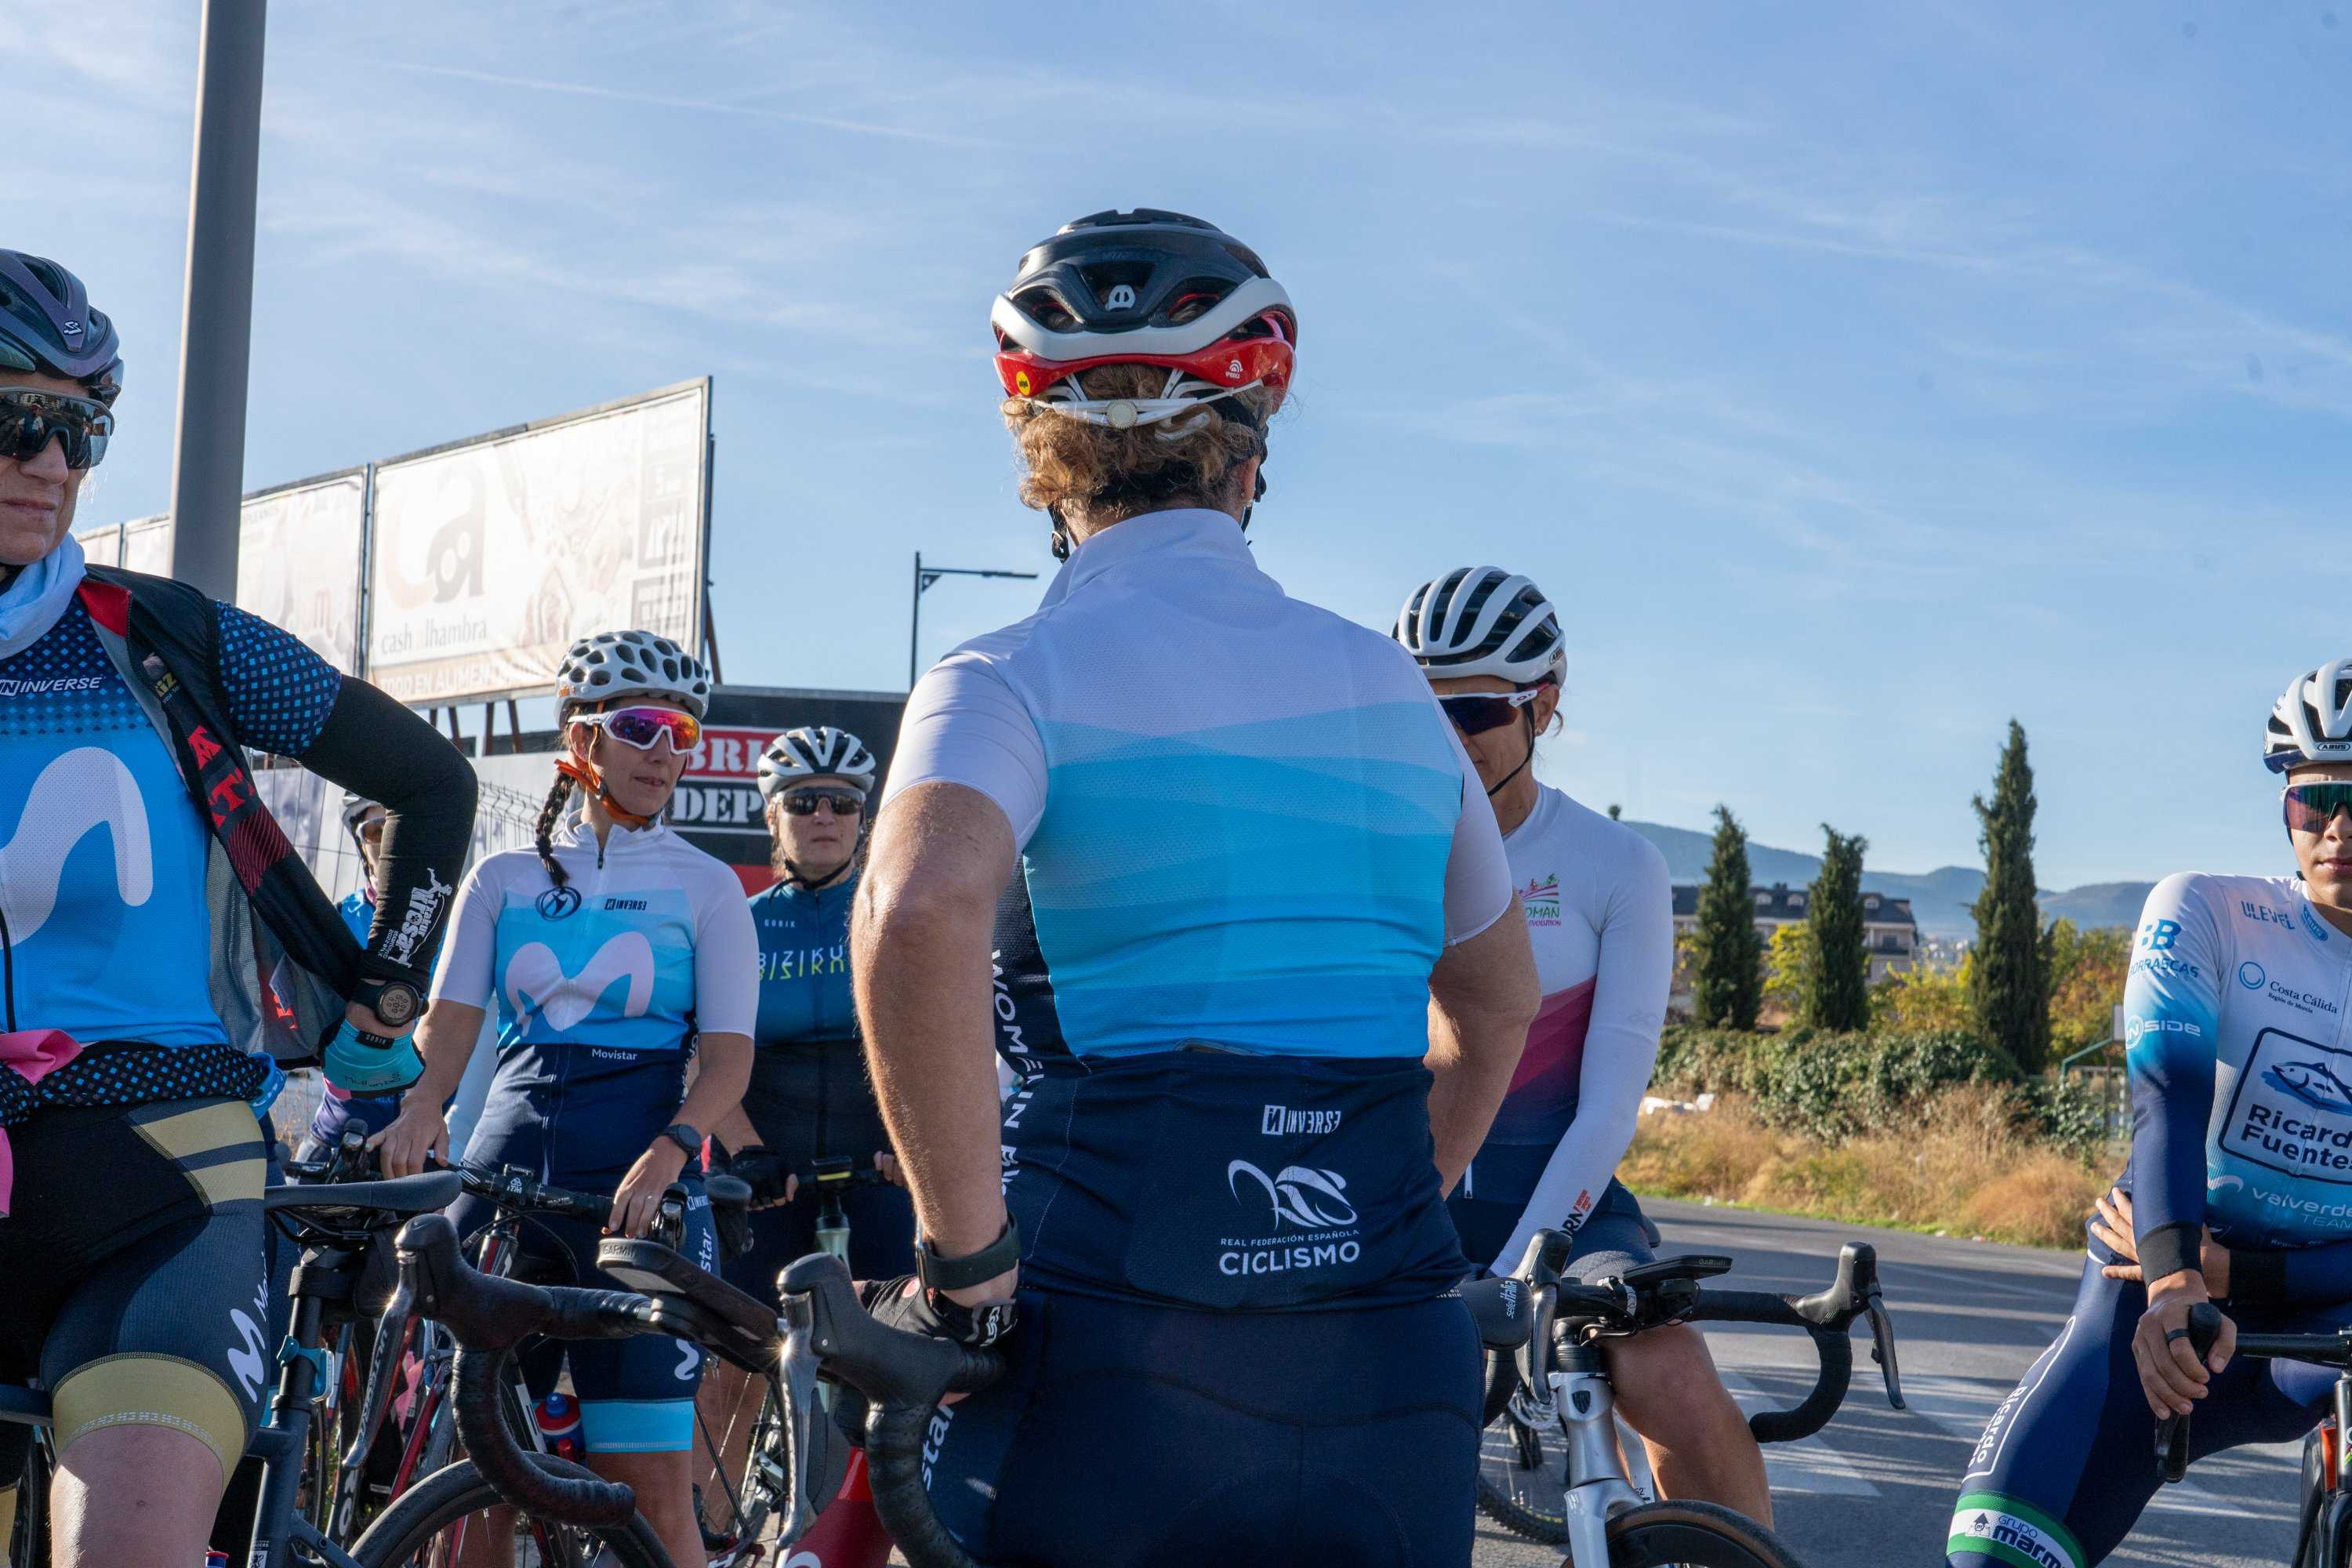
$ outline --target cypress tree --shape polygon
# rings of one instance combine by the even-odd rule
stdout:
[[[2029,1071],[2042,1070],[2048,1055],[2048,952],[2043,941],[2032,858],[2035,798],[2024,731],[2012,718],[1997,773],[1992,802],[1977,795],[1973,804],[1980,824],[1980,846],[1986,857],[1987,880],[1972,910],[1979,932],[1970,967],[1970,1003],[1979,1029]]]
[[[1807,919],[1816,954],[1804,1009],[1807,1021],[1819,1027],[1841,1032],[1862,1030],[1868,1025],[1867,954],[1861,880],[1866,841],[1862,837],[1842,835],[1824,823],[1826,844],[1822,872],[1809,891]]]
[[[1692,950],[1695,963],[1694,1012],[1697,1021],[1705,1026],[1753,1030],[1762,1001],[1762,939],[1757,934],[1746,835],[1726,805],[1719,805],[1708,876],[1698,899]]]

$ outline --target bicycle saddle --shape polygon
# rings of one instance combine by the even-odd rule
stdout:
[[[267,1187],[263,1195],[265,1210],[301,1209],[320,1211],[367,1210],[404,1217],[436,1212],[455,1202],[462,1191],[462,1179],[456,1170],[437,1170],[404,1177],[365,1182]]]
[[[1524,1280],[1512,1277],[1498,1277],[1465,1281],[1449,1293],[1462,1300],[1478,1328],[1483,1345],[1492,1351],[1514,1351],[1528,1342],[1532,1329],[1531,1293]]]

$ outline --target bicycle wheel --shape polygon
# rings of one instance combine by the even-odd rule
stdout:
[[[1767,1529],[1734,1510],[1706,1502],[1668,1500],[1643,1505],[1618,1516],[1608,1526],[1610,1568],[1791,1568],[1803,1566]]]
[[[1476,1483],[1477,1509],[1507,1531],[1539,1544],[1557,1545],[1566,1542],[1566,1452],[1557,1432],[1544,1432],[1520,1420],[1517,1415],[1507,1410],[1483,1430]]]
[[[447,1467],[411,1487],[377,1519],[352,1550],[360,1568],[447,1568],[454,1563],[459,1526],[485,1527],[477,1517],[503,1501],[469,1459]],[[676,1568],[654,1531],[641,1514],[633,1514],[625,1529],[591,1531],[515,1515],[515,1568],[585,1568],[609,1563],[616,1568]],[[585,1468],[545,1456],[532,1456],[535,1462],[561,1475],[587,1475]]]

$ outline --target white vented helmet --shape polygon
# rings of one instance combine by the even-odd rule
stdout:
[[[1492,566],[1454,568],[1415,589],[1400,613],[1393,635],[1433,679],[1495,676],[1524,687],[1548,678],[1557,682],[1564,678],[1566,660],[1563,632],[1553,605],[1528,578]]]
[[[641,630],[600,633],[573,643],[560,662],[557,677],[560,718],[568,720],[576,707],[639,696],[675,702],[698,720],[704,719],[712,688],[709,674],[702,663],[667,637]]]
[[[2292,682],[2275,703],[2266,727],[2264,760],[2270,769],[2280,773],[2306,763],[2352,762],[2352,658],[2326,664]]]
[[[764,799],[772,799],[788,787],[814,777],[840,777],[866,794],[871,794],[877,764],[862,742],[853,733],[829,726],[802,726],[777,735],[762,753],[757,768],[758,784]]]

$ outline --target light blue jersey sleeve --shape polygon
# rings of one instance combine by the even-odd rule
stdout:
[[[2216,916],[2193,874],[2176,874],[2160,882],[2147,900],[2134,945],[2125,999],[2125,1034],[2133,1113],[2133,1198],[2140,1262],[2148,1279],[2199,1268],[2205,1217],[2208,1168],[2207,1134],[2214,1099],[2224,940]]]

